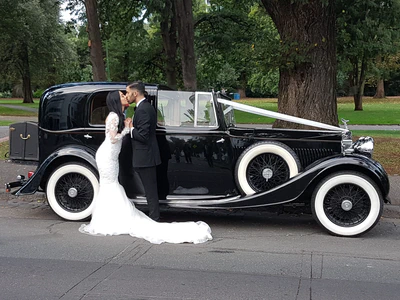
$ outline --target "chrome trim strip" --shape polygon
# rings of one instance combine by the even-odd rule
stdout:
[[[204,199],[204,196],[195,196],[190,198],[189,200],[187,196],[181,198],[180,200],[180,197],[172,196],[167,196],[167,200],[160,200],[158,201],[162,204],[174,205],[187,204],[192,204],[197,206],[201,206],[205,204],[210,204],[212,205],[228,203],[235,200],[239,199],[242,197],[239,195],[227,198],[222,198],[218,196],[208,196],[208,198],[206,199],[214,198],[217,200],[205,200],[197,199],[195,198],[200,197]],[[140,196],[134,199],[129,199],[132,201],[139,204],[147,204],[147,201],[145,197]],[[195,199],[197,200],[192,200]]]
[[[201,209],[209,208],[212,209],[221,209],[238,208],[242,207],[243,208],[247,208],[262,207],[282,204],[291,202],[295,199],[291,199],[284,201],[269,203],[265,203],[257,205],[245,205],[241,202],[237,202],[241,197],[240,195],[228,198],[221,200],[222,199],[214,200],[188,200],[184,201],[180,200],[159,200],[160,204],[165,204],[171,207],[182,208],[195,208],[197,207]],[[141,205],[147,205],[146,197],[139,197],[134,199],[128,199],[133,203]],[[218,205],[229,204],[231,203],[233,207],[222,207]],[[218,206],[213,206],[217,204]]]
[[[158,128],[160,132],[166,132],[168,135],[173,134],[187,135],[206,134],[211,134],[209,133],[216,134],[226,134],[226,132],[225,131],[217,130],[219,131],[213,130],[193,130],[193,128],[192,127],[190,131],[184,130],[170,130],[171,127],[168,127],[168,131],[163,128]]]
[[[61,133],[78,132],[85,132],[90,130],[91,131],[100,131],[104,132],[105,128],[105,126],[101,128],[79,128],[64,130],[54,130],[44,129],[44,128],[39,126],[38,128],[43,131],[50,133]]]

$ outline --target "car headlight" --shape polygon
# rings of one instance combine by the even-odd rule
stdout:
[[[374,143],[374,141],[372,137],[366,136],[368,137],[361,137],[355,142],[353,144],[351,148],[354,149],[354,152],[357,153],[363,154],[368,156],[371,157],[373,153]]]

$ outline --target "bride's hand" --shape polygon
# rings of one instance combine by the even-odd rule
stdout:
[[[130,127],[132,122],[132,119],[130,118],[126,118],[124,122],[125,126],[126,127]]]

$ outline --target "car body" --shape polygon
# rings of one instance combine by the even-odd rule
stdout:
[[[316,220],[330,233],[341,236],[357,236],[373,228],[381,216],[384,202],[388,202],[389,182],[386,172],[378,162],[372,159],[373,139],[368,137],[353,142],[349,130],[240,104],[219,93],[174,91],[165,86],[146,84],[148,99],[158,112],[157,136],[162,162],[157,169],[159,188],[160,204],[181,208],[212,209],[254,208],[286,204],[309,207]],[[104,83],[65,84],[52,87],[45,91],[40,100],[38,121],[37,125],[39,154],[38,166],[32,177],[6,184],[8,190],[17,186],[21,186],[14,194],[19,196],[44,190],[51,208],[60,216],[68,220],[83,220],[90,217],[98,187],[98,173],[95,160],[95,153],[105,136],[105,119],[108,113],[105,100],[108,91],[125,90],[126,83]],[[316,130],[302,130],[237,126],[233,116],[236,109],[256,114],[321,128]],[[129,163],[122,162],[120,166],[121,177],[128,178],[127,182],[121,181],[129,198],[136,204],[146,204],[143,186]],[[130,151],[124,148],[120,151]]]

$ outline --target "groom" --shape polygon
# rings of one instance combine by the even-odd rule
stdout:
[[[135,111],[133,120],[130,124],[131,132],[130,136],[132,148],[132,165],[134,169],[138,174],[142,182],[147,200],[149,211],[149,217],[157,222],[160,218],[159,203],[157,188],[157,181],[156,166],[161,163],[159,149],[156,138],[156,126],[157,118],[155,108],[145,99],[145,87],[144,83],[140,81],[136,81],[127,85],[126,90],[126,97],[129,103],[136,103]]]

